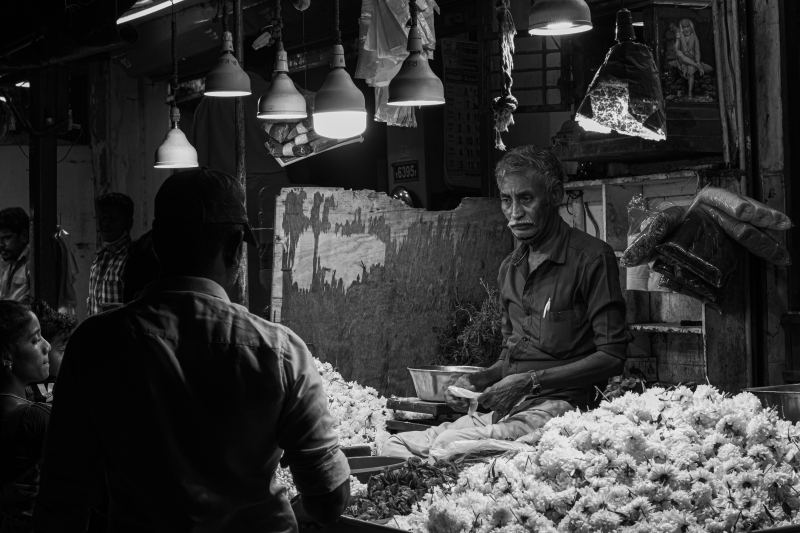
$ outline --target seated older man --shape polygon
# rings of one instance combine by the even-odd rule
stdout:
[[[608,244],[566,224],[559,215],[558,208],[563,198],[565,173],[559,161],[549,150],[524,145],[510,151],[498,162],[495,173],[500,195],[502,211],[517,242],[516,249],[501,263],[498,279],[503,315],[503,350],[497,362],[483,371],[460,378],[455,385],[482,393],[478,398],[479,404],[493,411],[487,414],[469,415],[424,431],[399,433],[391,437],[381,452],[385,455],[426,457],[432,449],[443,448],[453,441],[491,438],[513,440],[532,432],[553,418],[573,409],[590,407],[595,397],[595,387],[622,370],[629,340],[616,256]],[[447,392],[447,403],[461,412],[466,412],[466,401]]]

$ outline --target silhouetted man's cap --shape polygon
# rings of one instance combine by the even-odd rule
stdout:
[[[256,246],[256,241],[249,225],[244,204],[245,196],[242,187],[234,177],[222,172],[205,168],[198,168],[173,174],[162,185],[155,196],[155,220],[166,225],[194,228],[209,224],[241,224],[244,229],[244,240]]]

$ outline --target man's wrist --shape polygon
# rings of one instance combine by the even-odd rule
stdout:
[[[542,387],[540,382],[539,377],[536,372],[537,371],[531,371],[527,372],[528,376],[529,376],[531,381],[529,394],[533,395],[534,394],[538,394]]]

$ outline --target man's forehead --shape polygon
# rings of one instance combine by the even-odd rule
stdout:
[[[545,188],[545,178],[538,173],[529,171],[527,172],[508,172],[498,179],[498,187],[501,191],[505,190],[510,191],[530,190],[537,191]]]

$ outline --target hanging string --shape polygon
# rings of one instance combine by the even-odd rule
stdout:
[[[283,29],[281,6],[281,0],[276,0],[275,13],[275,17],[274,32],[276,35],[277,46],[277,50],[281,51],[284,50],[282,38],[282,27]]]
[[[223,35],[227,30],[227,19],[226,0],[219,0],[219,10],[221,18],[221,22]]]
[[[339,6],[340,8],[339,0],[335,0],[334,5],[334,14],[335,34],[336,44],[342,44],[342,40],[341,36],[339,14]]]
[[[177,33],[177,28],[174,4],[174,2],[171,2],[171,38],[172,70],[172,102],[170,112],[170,118],[172,123],[172,127],[177,127],[180,118],[180,114],[177,105],[178,75],[178,66],[176,37]]]
[[[176,48],[176,39],[177,29],[174,2],[172,2],[171,11],[171,42],[172,64],[172,80],[173,100],[175,97],[177,92],[178,82],[178,64]]]
[[[493,99],[492,107],[494,119],[495,139],[495,148],[505,151],[506,147],[502,140],[501,133],[508,131],[508,127],[514,124],[513,113],[517,109],[518,101],[511,93],[511,88],[513,84],[512,72],[513,68],[514,39],[516,31],[513,19],[510,10],[510,0],[497,0],[495,7],[499,24],[502,65],[501,69],[502,79],[501,95]]]

